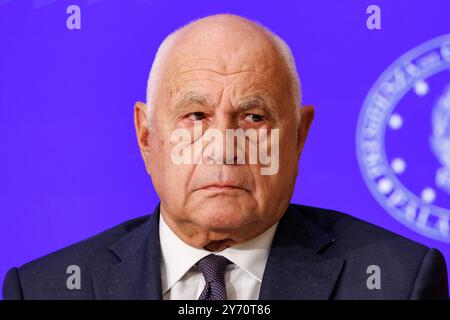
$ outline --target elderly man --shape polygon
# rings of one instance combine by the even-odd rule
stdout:
[[[280,38],[262,26],[241,17],[232,15],[215,15],[195,21],[168,36],[160,46],[149,76],[146,104],[136,103],[134,116],[138,141],[147,171],[160,198],[160,203],[152,215],[126,222],[95,237],[9,271],[4,284],[4,298],[9,299],[355,299],[448,299],[446,266],[441,253],[335,211],[290,204],[298,169],[298,162],[314,113],[313,107],[301,106],[299,81],[290,49]]]

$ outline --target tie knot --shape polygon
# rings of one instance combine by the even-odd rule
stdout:
[[[211,254],[198,261],[196,265],[202,273],[207,283],[216,282],[224,282],[224,273],[226,269],[227,265],[231,263],[228,259],[222,256]]]

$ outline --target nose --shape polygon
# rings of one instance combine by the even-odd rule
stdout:
[[[207,140],[204,147],[203,158],[205,164],[222,164],[227,165],[238,164],[240,159],[244,156],[245,158],[245,144],[243,149],[234,138],[232,140],[227,138],[227,134],[230,135],[237,127],[237,122],[231,114],[223,111],[221,112],[217,112],[204,134],[204,140]]]

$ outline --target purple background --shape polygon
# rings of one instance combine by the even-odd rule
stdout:
[[[416,233],[393,219],[374,199],[364,182],[356,160],[355,137],[358,116],[367,93],[380,74],[403,53],[432,38],[449,32],[450,1],[364,1],[239,1],[231,0],[183,1],[143,0],[119,1],[108,0],[86,1],[26,1],[0,0],[0,282],[7,270],[95,234],[128,219],[150,213],[158,200],[147,175],[136,142],[133,121],[133,106],[135,101],[145,99],[146,80],[156,49],[165,36],[180,26],[199,17],[216,13],[236,13],[260,21],[287,41],[293,50],[303,85],[303,102],[316,106],[316,117],[300,163],[300,173],[292,202],[340,210],[442,251],[450,265],[450,244],[432,240]],[[382,30],[367,30],[366,25],[366,7],[371,4],[379,4],[382,12]],[[81,8],[82,30],[66,29],[66,7],[77,3]],[[423,162],[423,170],[437,165]],[[411,144],[404,143],[403,148],[411,148]]]

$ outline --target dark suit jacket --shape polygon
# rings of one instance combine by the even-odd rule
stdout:
[[[446,265],[441,253],[382,229],[335,211],[291,204],[280,222],[273,241],[263,278],[259,299],[448,299],[448,289]],[[5,299],[161,299],[160,248],[158,229],[159,205],[152,215],[139,218],[123,223],[96,236],[9,271],[4,281],[3,294]],[[81,271],[81,289],[68,290],[66,283],[68,276],[66,270],[69,265],[78,265]],[[367,273],[367,268],[372,265],[380,266],[380,289],[368,289],[367,280],[371,275]]]

